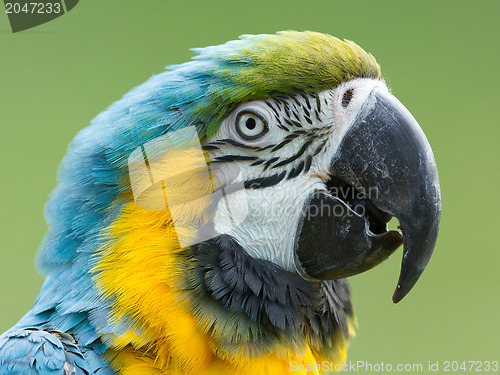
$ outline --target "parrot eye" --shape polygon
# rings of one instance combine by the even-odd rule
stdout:
[[[269,131],[268,125],[266,121],[263,116],[256,112],[251,111],[243,111],[237,115],[235,122],[237,132],[240,137],[245,140],[250,141],[256,140],[260,138],[264,135]]]
[[[352,99],[353,95],[353,89],[347,89],[343,95],[342,100],[342,107],[346,108],[349,104]]]

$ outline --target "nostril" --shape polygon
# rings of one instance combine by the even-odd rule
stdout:
[[[345,109],[347,107],[352,99],[353,95],[353,89],[347,89],[343,95],[342,100],[342,105]]]

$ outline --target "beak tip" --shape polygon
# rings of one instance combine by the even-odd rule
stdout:
[[[392,297],[392,300],[394,304],[398,303],[405,298],[405,297],[410,291],[416,283],[416,279],[413,283],[404,283],[398,282],[398,284],[396,288]]]
[[[401,219],[403,231],[406,235],[400,274],[392,299],[395,304],[400,302],[412,289],[419,280],[427,265],[434,251],[439,230],[440,214],[440,209],[432,210],[430,209],[426,211],[433,213],[430,220],[420,221],[420,225],[411,225],[412,221],[405,218]]]
[[[401,292],[401,286],[398,282],[398,284],[395,291],[394,292],[393,297],[392,295],[392,300],[394,304],[396,304],[398,303],[405,297],[406,293],[403,295]]]
[[[392,299],[395,304],[399,303],[411,290],[415,285],[420,277],[423,271],[423,269],[417,272],[409,272],[404,268],[403,268],[396,288],[393,295]]]

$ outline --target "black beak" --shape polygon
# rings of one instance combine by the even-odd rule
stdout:
[[[317,192],[305,203],[303,219],[298,230],[296,241],[296,258],[299,265],[308,276],[317,279],[328,279],[345,277],[366,271],[386,259],[404,242],[404,251],[399,281],[393,297],[394,304],[399,302],[414,286],[428,263],[434,249],[439,229],[441,207],[440,190],[436,164],[431,148],[423,132],[414,118],[396,98],[384,90],[375,88],[371,93],[344,137],[331,164],[332,179],[328,184],[329,192]],[[387,223],[393,215],[399,220],[403,238],[397,231],[387,231]],[[325,215],[325,208],[330,208],[329,213]]]

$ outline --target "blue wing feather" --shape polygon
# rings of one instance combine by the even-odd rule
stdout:
[[[61,332],[50,330],[42,330],[35,328],[28,328],[9,331],[0,336],[0,375],[30,374],[73,375],[87,375],[88,373],[85,368],[84,356],[77,346],[73,343],[70,336]]]

